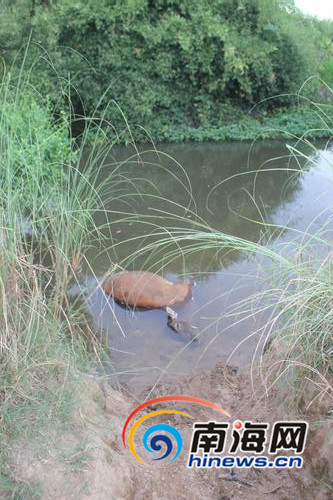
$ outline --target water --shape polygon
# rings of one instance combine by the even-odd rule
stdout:
[[[128,259],[142,243],[138,236],[148,235],[159,226],[187,226],[194,221],[206,221],[212,228],[256,242],[263,237],[263,222],[289,226],[289,230],[272,234],[270,244],[274,247],[298,237],[294,230],[314,232],[332,215],[333,173],[332,154],[327,150],[321,153],[302,175],[295,173],[297,162],[288,163],[286,143],[280,141],[256,143],[253,147],[247,143],[190,143],[175,145],[164,144],[158,147],[164,153],[148,152],[138,154],[131,148],[118,148],[106,162],[105,173],[117,167],[120,175],[132,179],[132,185],[124,182],[121,189],[126,198],[116,200],[107,205],[109,227],[105,230],[106,242],[101,248],[96,241],[88,257],[91,266],[86,269],[86,283],[92,291],[96,282],[94,276],[101,277],[110,268],[111,262],[125,263],[129,269],[157,270],[168,278],[176,280],[181,276],[193,276],[196,282],[193,292],[193,299],[178,309],[180,318],[191,321],[198,329],[200,342],[188,343],[167,327],[165,311],[156,310],[132,312],[121,307],[99,290],[89,295],[85,303],[97,331],[107,336],[110,349],[110,374],[126,385],[131,392],[137,394],[152,387],[158,381],[178,377],[213,367],[219,362],[227,362],[240,368],[248,364],[255,355],[261,328],[267,318],[267,312],[254,314],[253,305],[247,299],[267,286],[258,272],[257,262],[236,251],[225,249],[202,251],[171,259],[168,253],[173,247],[164,247],[158,254],[149,253],[135,259]],[[121,216],[111,211],[141,214],[141,223],[135,220],[119,223]],[[172,222],[166,212],[178,217],[177,222]],[[100,213],[98,222],[105,222],[105,215]],[[234,306],[245,301],[236,312]],[[260,168],[260,173],[250,173]],[[132,155],[130,162],[124,161]]]

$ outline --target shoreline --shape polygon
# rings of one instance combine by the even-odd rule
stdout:
[[[55,441],[55,436],[52,432],[46,437],[46,447],[43,451],[34,449],[33,443],[26,443],[19,453],[13,454],[11,466],[19,481],[36,483],[42,478],[43,490],[38,498],[54,500],[81,498],[87,500],[102,500],[111,498],[134,500],[146,497],[154,492],[156,497],[168,500],[193,498],[197,500],[204,497],[208,499],[221,498],[228,500],[244,497],[254,500],[273,493],[276,500],[282,500],[288,495],[296,500],[329,499],[329,472],[332,468],[331,449],[323,437],[328,436],[333,423],[328,421],[320,427],[315,426],[317,419],[327,408],[327,401],[322,401],[313,408],[300,412],[287,412],[288,417],[296,419],[300,413],[310,422],[309,438],[304,454],[304,469],[266,470],[240,469],[237,474],[238,479],[227,481],[226,470],[186,468],[186,457],[185,449],[174,465],[143,466],[133,458],[128,449],[124,449],[121,440],[121,431],[126,418],[141,399],[126,395],[125,388],[115,389],[99,380],[85,378],[84,389],[81,394],[81,400],[73,415],[74,426]],[[194,394],[223,406],[231,412],[231,417],[271,423],[286,416],[281,404],[277,404],[277,397],[275,388],[267,396],[259,385],[257,369],[253,373],[256,390],[254,395],[248,368],[244,373],[239,374],[231,367],[219,363],[214,369],[200,372],[190,377],[184,377],[175,382],[163,384],[154,392],[153,397],[168,394]],[[197,421],[204,421],[215,416],[212,412],[189,404],[173,402],[167,408],[189,411]],[[192,431],[192,424],[178,415],[170,415],[167,420],[180,429],[184,439],[184,444],[188,444]],[[15,443],[13,451],[18,451],[19,443]],[[64,462],[60,456],[69,457]],[[155,409],[163,408],[161,403]],[[193,490],[193,483],[198,486]]]
[[[220,125],[196,127],[177,125],[167,125],[157,128],[144,129],[140,124],[138,129],[134,123],[130,123],[128,129],[115,135],[116,144],[124,145],[132,143],[139,144],[161,142],[179,143],[183,142],[230,141],[239,141],[274,140],[289,139],[297,141],[301,140],[330,139],[333,135],[333,128],[323,121],[324,116],[319,116],[313,109],[290,109],[282,110],[276,113],[264,115],[263,117],[254,117],[245,113],[243,118],[235,122],[225,123]],[[95,144],[96,138],[95,134],[88,131],[88,135],[84,135],[88,143]]]

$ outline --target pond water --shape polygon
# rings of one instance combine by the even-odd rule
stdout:
[[[159,239],[153,232],[163,232],[163,227],[187,228],[194,224],[207,224],[216,230],[255,242],[265,242],[263,222],[289,226],[289,230],[270,235],[270,245],[274,248],[295,238],[295,230],[314,232],[332,215],[333,171],[332,155],[323,143],[319,145],[321,151],[300,176],[295,170],[306,164],[305,158],[289,162],[286,141],[266,141],[254,143],[189,143],[177,145],[162,144],[157,146],[159,153],[142,145],[139,153],[132,148],[118,147],[105,163],[105,174],[113,170],[119,179],[118,198],[106,203],[107,216],[101,212],[97,217],[99,223],[108,222],[108,227],[105,231],[106,240],[102,247],[94,241],[88,259],[90,264],[85,271],[86,279],[85,283],[91,291],[85,302],[95,328],[106,337],[110,347],[110,376],[124,384],[134,394],[149,390],[157,381],[164,381],[213,367],[219,362],[227,362],[240,369],[249,363],[258,352],[257,346],[261,328],[267,319],[268,312],[255,312],[250,297],[271,284],[263,280],[256,260],[235,250],[222,249],[204,250],[184,255],[176,244],[163,246],[158,252],[149,251],[133,259],[133,253],[149,242]],[[111,267],[113,262],[131,269],[154,270],[175,281],[189,275],[195,279],[196,285],[193,290],[193,299],[177,310],[180,318],[189,321],[198,328],[199,342],[188,343],[167,326],[165,312],[161,310],[133,311],[122,308],[95,287],[96,283]],[[301,150],[309,154],[311,149],[299,146]]]

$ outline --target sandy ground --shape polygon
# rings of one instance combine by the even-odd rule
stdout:
[[[331,499],[328,482],[333,479],[333,434],[332,421],[319,426],[311,424],[308,443],[304,457],[305,465],[303,469],[238,470],[238,481],[229,481],[226,469],[186,469],[187,453],[192,433],[192,421],[179,415],[162,416],[158,423],[167,422],[176,427],[182,434],[184,441],[183,453],[171,464],[156,463],[148,466],[141,465],[121,444],[121,431],[126,418],[133,409],[143,401],[132,401],[119,392],[109,388],[102,390],[95,382],[87,382],[82,405],[77,412],[75,426],[64,433],[60,440],[57,436],[44,436],[47,441],[47,452],[34,454],[28,444],[13,451],[13,473],[20,482],[43,482],[43,500],[63,500],[78,499],[87,500],[196,499],[236,500],[245,498],[249,500],[267,499],[286,500],[292,499],[325,500]],[[174,394],[194,395],[213,402],[228,411],[232,417],[231,422],[237,419],[272,423],[287,416],[277,404],[274,391],[267,397],[259,397],[263,392],[259,389],[254,397],[248,372],[238,375],[234,369],[220,365],[213,370],[158,387],[150,397]],[[167,409],[175,409],[188,412],[196,421],[221,420],[214,410],[186,403],[168,403]],[[327,415],[328,405],[323,403],[303,417],[309,422],[318,421],[318,411],[322,416]],[[164,404],[144,410],[140,415],[159,409],[166,409]],[[258,383],[255,376],[254,387]],[[138,443],[139,456],[141,451]]]

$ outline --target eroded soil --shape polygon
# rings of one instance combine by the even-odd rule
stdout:
[[[238,500],[244,498],[248,500],[268,499],[285,500],[289,499],[322,500],[332,498],[329,481],[333,476],[333,442],[332,421],[319,425],[311,423],[303,469],[285,470],[281,469],[237,470],[238,481],[230,481],[228,471],[224,469],[188,469],[186,465],[192,430],[192,421],[180,415],[163,415],[159,422],[168,422],[180,431],[184,440],[183,452],[174,463],[166,464],[155,462],[146,466],[139,463],[121,443],[121,434],[123,425],[128,415],[142,400],[136,401],[110,388],[101,389],[97,383],[87,382],[82,403],[76,414],[76,425],[64,433],[60,440],[57,436],[44,436],[47,444],[45,453],[35,453],[28,443],[19,443],[13,451],[12,470],[17,482],[43,483],[42,499],[61,500],[80,499],[85,500],[198,499]],[[194,395],[215,403],[228,411],[232,417],[231,422],[237,419],[272,423],[278,419],[285,419],[288,415],[278,404],[273,390],[267,397],[258,385],[259,376],[254,375],[252,384],[249,371],[238,375],[234,369],[220,365],[213,370],[158,387],[150,397],[174,394]],[[167,409],[175,409],[188,412],[196,421],[221,420],[214,410],[190,404],[177,402],[168,404]],[[326,419],[330,402],[315,405],[304,417],[308,422],[318,421],[319,409],[322,421]],[[140,414],[167,407],[154,405]],[[142,451],[138,440],[137,449],[139,456]]]

